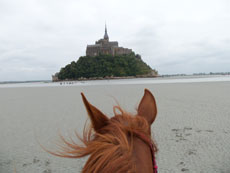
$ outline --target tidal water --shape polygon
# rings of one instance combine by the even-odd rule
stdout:
[[[168,77],[148,78],[141,78],[123,79],[119,79],[99,80],[77,81],[47,82],[34,82],[12,83],[0,84],[0,88],[21,87],[44,87],[71,86],[81,86],[102,85],[120,85],[125,84],[123,85],[132,84],[154,84],[175,83],[185,83],[206,82],[219,82],[230,81],[230,75],[226,75],[224,76],[192,76],[172,77]]]

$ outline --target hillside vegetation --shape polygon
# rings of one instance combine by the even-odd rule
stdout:
[[[157,71],[153,70],[145,63],[144,63],[139,55],[131,54],[129,55],[112,56],[110,55],[100,55],[95,57],[83,56],[78,59],[78,61],[74,62],[74,61],[62,68],[58,74],[58,79],[61,80],[69,79],[70,80],[85,78],[114,77],[138,76],[143,75],[149,75],[155,72],[156,75]]]

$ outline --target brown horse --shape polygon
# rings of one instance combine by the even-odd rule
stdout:
[[[88,102],[83,93],[81,93],[83,101],[91,121],[91,127],[86,130],[85,127],[83,134],[83,138],[78,138],[83,142],[83,146],[76,144],[73,140],[69,141],[66,140],[62,137],[65,146],[62,147],[63,151],[56,153],[51,153],[58,156],[72,158],[78,158],[90,155],[90,156],[82,171],[84,173],[97,173],[95,172],[104,173],[127,172],[150,173],[157,172],[154,154],[157,150],[156,146],[151,139],[151,125],[154,121],[156,117],[157,111],[156,103],[154,97],[149,90],[145,89],[145,93],[138,106],[137,115],[134,116],[124,111],[118,106],[114,106],[113,109],[115,116],[110,119],[99,110]],[[116,113],[117,109],[121,113]]]

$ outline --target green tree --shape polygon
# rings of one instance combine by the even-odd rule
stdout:
[[[106,76],[110,77],[112,76],[117,77],[130,76],[145,75],[149,74],[153,71],[157,72],[156,70],[152,70],[145,62],[143,62],[140,55],[135,55],[133,52],[132,54],[126,55],[115,56],[107,55],[100,55],[95,57],[83,56],[79,58],[77,62],[72,62],[60,70],[58,77],[60,80],[71,79],[87,78],[106,77]]]

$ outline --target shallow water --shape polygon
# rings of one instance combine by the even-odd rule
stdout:
[[[217,82],[230,81],[230,75],[222,76],[216,76],[212,75],[214,76],[189,76],[173,77],[169,77],[149,78],[143,78],[123,79],[103,80],[97,80],[79,81],[75,81],[55,82],[34,82],[20,83],[0,84],[0,88],[19,87],[43,87],[64,86],[80,86],[101,85],[114,85],[141,84],[154,84],[175,83],[186,83],[207,82]]]

